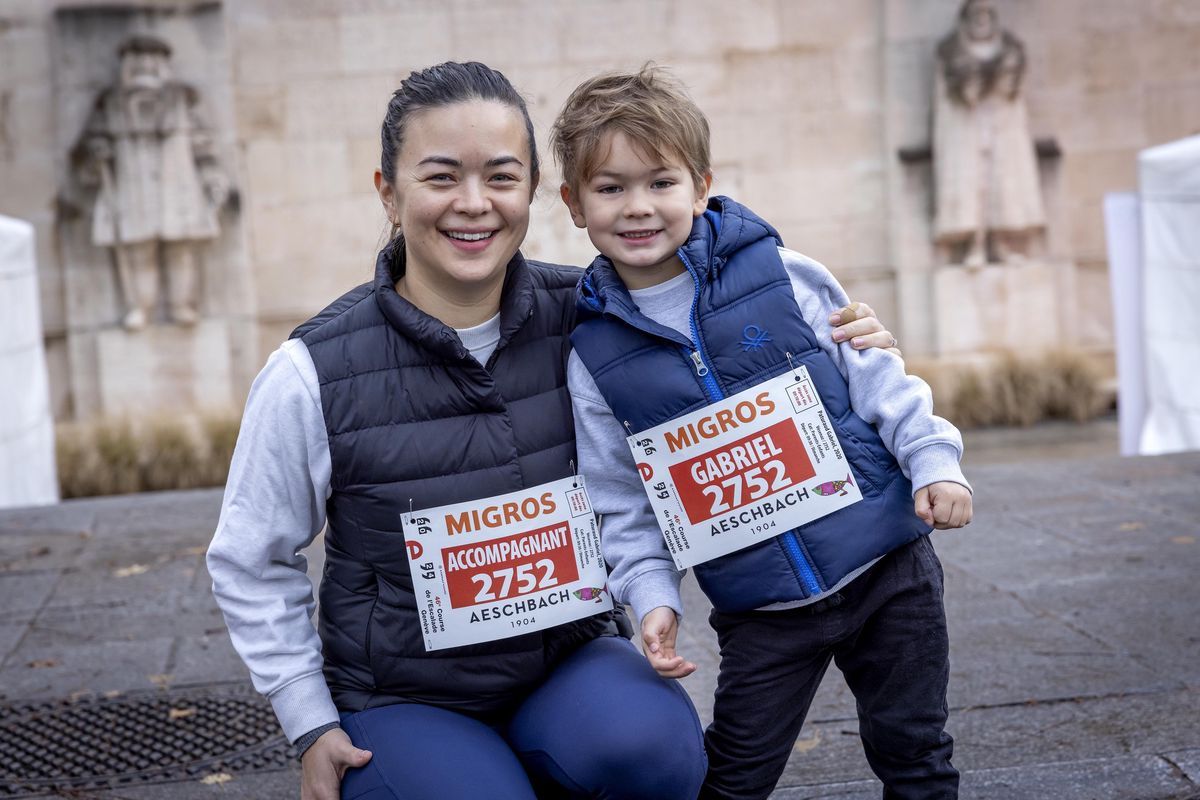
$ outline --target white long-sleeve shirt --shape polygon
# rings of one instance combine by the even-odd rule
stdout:
[[[233,645],[250,670],[255,688],[268,697],[289,742],[315,729],[338,721],[338,714],[322,672],[321,642],[311,620],[315,607],[312,585],[306,574],[306,559],[300,554],[326,525],[326,502],[330,495],[331,460],[316,368],[304,343],[292,338],[272,354],[250,389],[226,486],[220,517],[206,557],[214,595],[225,617]],[[480,363],[485,363],[499,340],[499,313],[482,325],[457,331],[463,343]]]

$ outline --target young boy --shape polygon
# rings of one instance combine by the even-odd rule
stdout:
[[[772,226],[727,197],[707,197],[711,182],[708,122],[682,89],[657,69],[606,76],[587,81],[573,92],[555,123],[551,142],[565,174],[561,194],[575,222],[601,252],[580,281],[579,314],[568,371],[581,465],[595,510],[604,516],[603,539],[614,597],[633,606],[651,662],[663,677],[682,677],[696,668],[675,652],[680,581],[625,438],[714,403],[802,365],[808,370],[863,496],[862,500],[786,533],[696,566],[697,579],[714,606],[709,622],[718,634],[721,662],[712,723],[704,738],[711,763],[702,798],[767,797],[784,769],[814,694],[831,658],[837,662],[856,698],[866,758],[893,798],[957,797],[958,773],[951,765],[952,739],[945,733],[948,653],[941,568],[926,533],[968,524],[972,511],[971,492],[960,470],[961,438],[954,427],[932,413],[931,392],[890,353],[832,344],[827,320],[848,298],[824,266],[787,249]]]

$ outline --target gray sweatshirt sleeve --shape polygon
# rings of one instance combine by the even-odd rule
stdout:
[[[250,669],[255,688],[269,698],[289,742],[320,726],[338,722],[338,714],[322,674],[321,644],[311,620],[315,605],[304,557],[297,552],[309,544],[325,525],[325,504],[329,491],[331,464],[315,369],[304,344],[292,339],[272,354],[251,387],[230,469],[218,525],[207,554],[214,595],[224,615],[234,647]]]
[[[596,512],[603,516],[601,532],[603,554],[610,567],[609,586],[614,598],[631,606],[639,624],[645,614],[657,607],[666,606],[683,615],[679,588],[681,574],[676,568],[659,529],[626,440],[624,428],[614,416],[581,359],[572,351],[568,365],[568,385],[572,398],[580,471],[585,478],[589,497]]]
[[[849,302],[849,298],[833,276],[821,264],[798,253],[780,247],[780,252],[803,317],[813,330],[820,347],[831,356],[848,383],[851,406],[860,417],[877,428],[885,445],[897,459],[905,475],[910,478],[914,491],[939,481],[952,481],[971,489],[959,466],[962,450],[961,436],[956,428],[943,418],[934,415],[931,390],[920,378],[905,374],[903,360],[881,349],[854,350],[848,342],[834,344],[828,316]]]

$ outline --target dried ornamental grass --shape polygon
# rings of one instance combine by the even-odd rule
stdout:
[[[191,428],[179,420],[157,419],[150,422],[143,430],[139,443],[140,447],[141,491],[153,491],[195,488],[204,485],[202,444]]]
[[[1047,383],[1044,372],[1039,363],[1023,360],[1009,353],[997,364],[992,373],[991,390],[996,408],[994,424],[1028,427],[1044,418],[1044,401]]]
[[[1047,415],[1052,418],[1083,422],[1093,418],[1103,411],[1107,399],[1101,388],[1102,380],[1099,370],[1083,355],[1069,351],[1058,351],[1046,357],[1048,380],[1045,402]]]
[[[986,370],[963,368],[957,374],[947,407],[947,418],[963,429],[992,426],[1029,426],[1047,419],[1066,419],[1081,423],[1094,418],[1105,410],[1106,398],[1100,373],[1084,355],[1069,351],[1060,351],[1035,359],[1023,359],[1010,353]]]
[[[61,496],[66,498],[205,487],[222,485],[226,479],[239,424],[237,416],[231,413],[210,413],[198,419],[187,417],[155,417],[135,422],[125,419],[100,419],[89,422],[59,424],[56,435],[56,451]]]
[[[994,415],[990,405],[991,396],[986,385],[985,377],[975,368],[965,368],[959,374],[951,392],[945,416],[961,428],[970,428],[983,426],[989,424]]]
[[[225,483],[229,467],[240,429],[240,419],[236,414],[230,413],[222,414],[210,413],[200,418],[201,438],[207,446],[205,481],[202,485],[209,486],[219,486]]]

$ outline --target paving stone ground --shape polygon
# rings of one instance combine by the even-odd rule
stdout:
[[[934,542],[945,566],[952,647],[951,722],[965,798],[1052,798],[1056,800],[1200,798],[1200,453],[1127,460],[1066,444],[1060,449],[1031,433],[1023,445],[992,447],[967,465],[976,491],[976,522],[963,532],[935,534]],[[202,555],[220,507],[218,490],[73,501],[49,508],[0,511],[0,713],[0,739],[15,709],[42,701],[120,703],[161,693],[219,697],[248,682],[211,597]],[[878,798],[881,793],[862,756],[852,698],[831,667],[775,796],[781,800]],[[297,797],[298,771],[287,761],[243,772],[215,761],[196,764],[169,782],[135,782],[38,795],[98,799]],[[718,660],[703,597],[689,580],[681,648],[701,669],[683,682],[707,723]],[[0,778],[0,798],[14,794]]]

